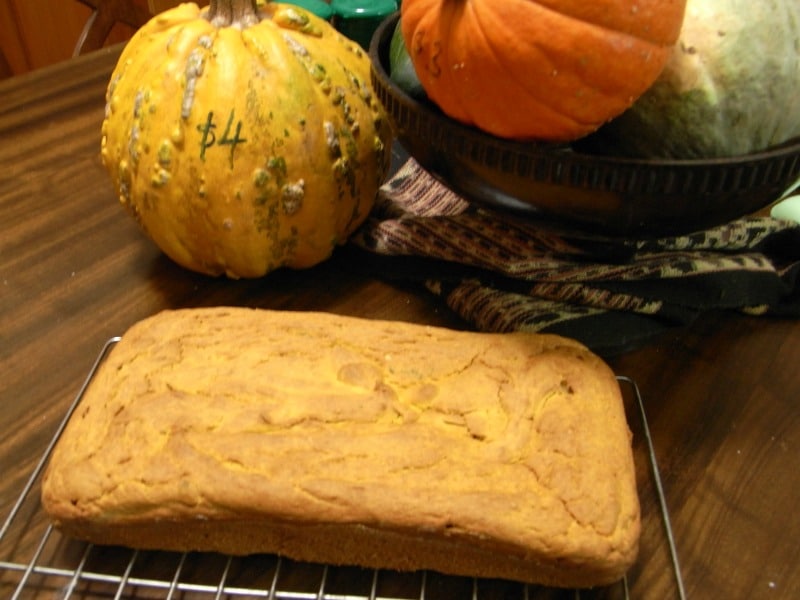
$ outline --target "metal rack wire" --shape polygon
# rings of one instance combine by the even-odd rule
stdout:
[[[48,523],[40,508],[37,493],[41,475],[51,452],[99,366],[119,338],[111,338],[102,349],[71,405],[13,505],[0,530],[0,595],[14,600],[52,598],[77,599],[206,599],[267,598],[271,600],[426,600],[468,598],[472,600],[515,599],[627,600],[631,598],[627,578],[608,588],[588,590],[559,590],[515,583],[448,576],[430,572],[406,573],[298,563],[275,556],[232,557],[213,554],[181,554],[100,547],[65,538]],[[620,384],[629,388],[634,407],[641,419],[641,430],[663,530],[664,541],[674,575],[675,596],[681,600],[686,598],[674,539],[658,467],[641,396],[635,381],[626,377],[618,377]]]

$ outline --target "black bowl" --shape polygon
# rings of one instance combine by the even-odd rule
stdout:
[[[800,139],[755,154],[714,160],[656,160],[621,158],[581,151],[570,145],[516,142],[495,137],[447,117],[431,102],[410,97],[391,80],[389,74],[389,45],[400,13],[395,13],[383,21],[373,36],[369,51],[372,64],[372,84],[390,119],[398,141],[419,164],[435,177],[468,200],[486,204],[566,227],[610,235],[645,236],[681,234],[704,229],[756,212],[776,200],[800,175]]]

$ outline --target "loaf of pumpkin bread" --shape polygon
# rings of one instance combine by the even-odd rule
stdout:
[[[166,311],[132,326],[103,362],[54,449],[43,479],[42,504],[56,526],[70,536],[101,544],[179,551],[219,551],[231,554],[274,553],[298,560],[401,570],[431,569],[448,574],[508,579],[564,587],[585,587],[611,583],[621,578],[637,557],[640,517],[629,431],[618,384],[608,365],[577,342],[551,335],[474,333],[398,322],[368,320],[325,314],[222,307]]]

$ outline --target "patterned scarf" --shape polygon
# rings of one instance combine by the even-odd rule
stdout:
[[[706,231],[656,239],[624,239],[562,231],[504,212],[471,204],[424,171],[412,158],[381,189],[374,211],[350,242],[370,254],[375,271],[383,276],[420,282],[477,330],[505,332],[516,330],[558,333],[579,340],[597,352],[608,355],[628,350],[670,327],[689,323],[705,311],[727,309],[754,315],[800,316],[800,293],[796,282],[800,264],[800,224],[764,217],[744,218]]]

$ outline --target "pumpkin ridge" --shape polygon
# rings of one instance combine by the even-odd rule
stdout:
[[[498,94],[498,102],[508,97],[519,97],[523,93],[527,100],[516,105],[498,115],[508,122],[501,128],[497,122],[490,124],[482,117],[482,112],[468,114],[472,123],[485,127],[489,126],[500,131],[515,127],[512,118],[515,110],[524,107],[527,114],[536,113],[539,119],[547,121],[553,130],[565,128],[570,131],[578,128],[588,133],[596,128],[596,117],[591,111],[581,119],[579,113],[568,116],[558,111],[563,105],[563,98],[555,94],[550,94],[545,86],[530,86],[529,82],[541,80],[515,76],[517,69],[505,59],[505,53],[496,51],[496,45],[485,32],[498,31],[502,24],[493,19],[494,14],[491,10],[483,13],[476,9],[472,12],[474,16],[475,38],[479,32],[484,40],[483,49],[476,53],[477,40],[472,40],[471,55],[485,56],[489,54],[493,57],[494,68],[502,70],[504,77],[499,78],[509,87],[514,87],[515,91],[508,91]],[[589,95],[601,97],[603,102],[609,103],[615,100],[614,93],[608,94],[598,82],[596,77],[575,77],[570,86],[581,85]],[[548,69],[556,78],[560,69],[558,63],[550,57],[559,53],[541,45],[535,45],[526,52],[526,56],[537,55],[542,57],[541,63],[548,65]],[[483,95],[492,95],[483,86],[478,92]],[[520,115],[519,122],[526,121],[526,115]],[[618,103],[619,111],[627,105]],[[487,70],[491,67],[483,65],[480,70]],[[614,85],[608,84],[612,91],[616,89]],[[565,16],[556,14],[556,19]],[[597,74],[601,81],[603,74]],[[592,24],[582,24],[589,28]],[[573,69],[566,69],[568,74]]]
[[[568,127],[592,127],[591,121],[581,121],[576,118],[569,117],[558,112],[558,104],[554,97],[542,92],[541,87],[532,88],[525,84],[530,79],[514,77],[515,70],[513,66],[509,66],[503,58],[503,54],[497,52],[494,45],[488,41],[489,36],[484,33],[492,30],[499,25],[495,23],[485,24],[477,7],[473,12],[478,31],[482,33],[485,41],[486,50],[491,53],[497,66],[503,70],[507,76],[502,79],[508,84],[516,86],[529,97],[530,102],[535,104],[529,109],[546,112],[542,117],[553,123],[566,123]],[[555,62],[551,60],[547,52],[542,50],[540,46],[536,46],[537,53],[545,59],[555,69]]]
[[[462,89],[463,79],[456,78],[456,74],[462,69],[470,70],[475,61],[471,57],[475,55],[474,46],[465,46],[469,56],[456,58],[451,56],[451,48],[443,50],[439,56],[439,65],[441,69],[441,75],[448,79],[448,83],[442,85],[448,87],[452,86]],[[460,118],[467,123],[481,127],[489,127],[496,130],[502,130],[509,126],[507,122],[502,125],[496,122],[490,124],[483,117],[485,113],[479,106],[469,111],[467,104],[460,102]],[[463,3],[452,9],[454,13],[461,13],[457,16],[452,16],[444,21],[450,26],[442,38],[451,39],[454,21],[468,19],[477,24],[480,20],[475,5],[471,3]],[[535,110],[546,110],[546,117],[552,123],[565,120],[563,116],[534,95],[533,102],[537,105]],[[497,53],[489,40],[489,36],[485,34],[486,27],[477,26],[476,30],[482,34],[485,50],[476,54],[482,57],[489,53],[496,57]],[[491,96],[490,88],[484,87],[481,81],[479,86],[472,86],[475,94]],[[494,60],[508,76],[513,74],[513,69],[509,69],[501,60]],[[454,101],[460,101],[467,96],[462,93],[454,97]],[[497,101],[502,104],[507,95],[501,94]],[[509,77],[506,82],[516,84],[516,77]],[[517,86],[529,95],[528,91],[523,87]],[[505,110],[502,116],[507,117],[509,113]],[[472,16],[464,14],[468,9]],[[565,119],[574,125],[577,123]],[[450,108],[454,110],[451,102]]]
[[[460,87],[454,76],[454,72],[445,66],[451,62],[447,58],[451,50],[447,48],[438,48],[439,56],[431,56],[436,68],[440,68],[440,73],[448,80],[444,87]],[[460,12],[463,19],[463,8],[465,5],[471,7],[470,3],[446,3],[442,11],[448,11],[452,14],[445,15],[444,23],[449,27],[440,38],[443,39],[451,39],[454,23],[458,18],[454,13]],[[460,94],[456,94],[451,98],[450,110],[456,111],[461,117],[471,123],[475,122]]]
[[[555,43],[535,44],[536,40],[549,41],[559,38],[555,35],[530,35],[531,41],[540,55],[547,56],[552,67],[560,71],[571,72],[575,69],[573,65],[558,62],[549,57],[554,56],[564,56],[583,55],[588,57],[607,55],[618,48],[639,47],[643,53],[659,51],[660,47],[637,36],[593,23],[577,20],[572,17],[533,2],[527,6],[532,13],[523,17],[529,22],[537,19],[541,21],[541,14],[548,15],[547,31],[571,31],[569,38],[587,48],[581,52],[569,52]],[[598,70],[587,69],[581,73],[580,81],[586,83],[594,90],[604,92],[604,97],[608,97],[619,90],[622,85],[628,85],[631,78],[627,75],[609,79],[610,73],[606,70]],[[490,26],[486,30],[501,32],[502,19]],[[486,10],[490,18],[501,9]],[[532,51],[528,50],[519,52],[526,55]],[[524,44],[528,41],[524,38],[519,41]]]
[[[670,46],[674,44],[680,33],[680,20],[665,17],[665,11],[673,11],[677,14],[683,12],[682,2],[667,2],[648,0],[640,0],[625,2],[618,0],[593,0],[589,3],[584,0],[533,0],[528,4],[535,4],[560,15],[571,18],[575,21],[595,25],[607,31],[627,34],[651,45]],[[641,15],[648,12],[653,13],[648,19]],[[636,15],[635,19],[626,20],[627,15]],[[619,26],[627,22],[628,27]]]
[[[425,92],[446,115],[504,138],[570,141],[589,133],[627,109],[659,75],[671,47],[658,43],[679,32],[686,0],[599,0],[595,3],[575,0],[557,0],[507,0],[500,2],[489,0],[408,0],[401,5],[401,24],[404,39],[410,41],[409,55]]]

